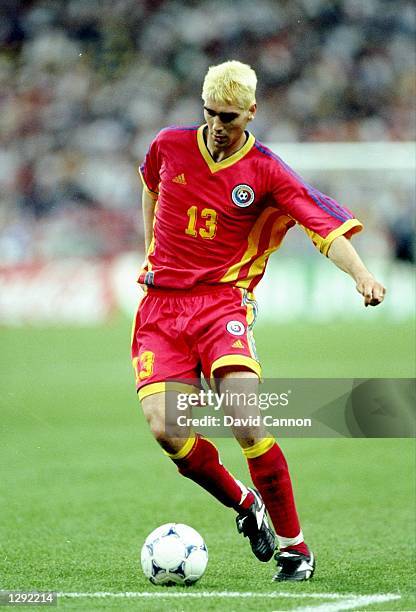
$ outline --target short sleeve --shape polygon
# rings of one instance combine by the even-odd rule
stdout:
[[[151,144],[146,154],[144,162],[139,168],[139,173],[143,183],[144,187],[151,196],[155,198],[158,196],[158,189],[160,181],[160,174],[161,160],[160,149],[159,134]]]
[[[360,221],[354,217],[353,213],[345,207],[340,205],[337,201],[314,188],[307,183],[279,158],[273,156],[270,162],[271,193],[276,205],[301,225],[316,246],[323,254],[327,255],[331,244],[336,237],[343,235],[347,238],[360,231],[363,227]]]

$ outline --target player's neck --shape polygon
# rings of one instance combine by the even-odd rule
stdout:
[[[247,140],[248,136],[244,131],[239,140],[234,143],[229,147],[225,148],[220,148],[216,147],[214,141],[210,137],[208,129],[204,129],[204,139],[208,150],[211,156],[215,162],[220,162],[225,159],[229,157],[235,153],[244,146]]]

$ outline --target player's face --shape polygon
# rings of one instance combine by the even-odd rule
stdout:
[[[204,114],[205,120],[208,126],[208,142],[212,144],[214,149],[223,151],[224,152],[231,151],[241,143],[245,137],[244,132],[248,122],[253,118],[257,107],[254,103],[249,109],[245,110],[233,105],[220,104],[207,99],[204,105]]]

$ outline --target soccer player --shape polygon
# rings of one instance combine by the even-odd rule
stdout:
[[[237,512],[237,530],[249,539],[253,553],[262,561],[270,561],[275,549],[275,536],[266,516],[266,508],[275,530],[278,543],[276,581],[298,581],[311,579],[315,566],[314,555],[305,543],[297,512],[287,463],[280,447],[263,427],[232,427],[233,432],[247,460],[254,487],[245,487],[222,465],[215,445],[188,427],[175,425],[165,408],[168,399],[194,387],[182,381],[199,380],[202,373],[206,381],[217,381],[220,392],[236,392],[244,382],[244,390],[256,391],[261,370],[255,351],[252,330],[256,312],[253,290],[263,275],[270,254],[279,247],[287,231],[297,224],[304,229],[320,252],[353,278],[366,306],[375,306],[383,301],[385,289],[365,267],[348,239],[363,227],[349,210],[308,184],[246,129],[256,112],[256,73],[248,66],[235,60],[210,67],[205,77],[202,94],[205,123],[198,127],[172,127],[162,130],[152,143],[140,171],[144,186],[142,200],[147,257],[137,281],[147,288],[136,315],[132,346],[132,353],[139,399],[153,435],[183,476],[193,480],[223,503]],[[226,409],[236,417],[244,417],[245,407],[236,405]]]

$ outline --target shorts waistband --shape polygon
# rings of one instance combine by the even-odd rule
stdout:
[[[183,289],[164,289],[148,286],[147,289],[147,294],[156,297],[183,297],[183,298],[220,293],[226,290],[235,287],[228,284],[216,285],[197,285],[191,288]]]

